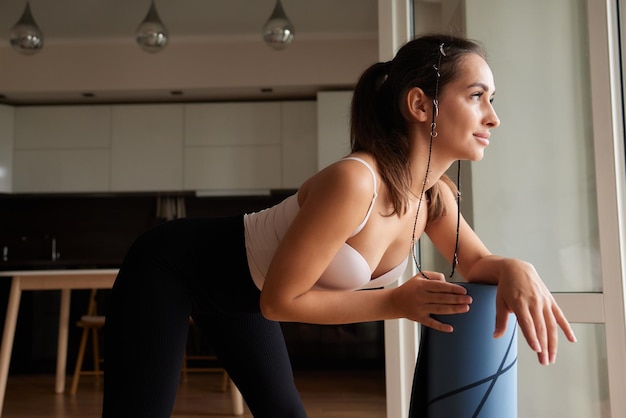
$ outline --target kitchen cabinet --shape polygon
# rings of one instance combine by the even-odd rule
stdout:
[[[233,103],[185,104],[184,128],[185,132],[184,147],[184,190],[223,190],[223,191],[280,188],[282,176],[281,167],[281,102],[243,102]]]
[[[76,192],[125,192],[203,190],[245,193],[271,189],[296,188],[318,168],[317,126],[318,105],[312,100],[306,101],[167,104],[99,105],[89,106],[28,106],[16,108],[7,107],[7,118],[16,121],[13,133],[6,134],[14,140],[12,155],[13,191],[31,193]]]
[[[185,190],[211,190],[216,192],[223,191],[240,191],[244,193],[253,192],[259,189],[268,189],[277,188],[281,181],[280,158],[280,145],[262,146],[231,147],[227,146],[190,148],[185,148]]]
[[[248,192],[263,189],[297,188],[307,178],[317,170],[317,109],[314,101],[285,101],[281,102],[259,102],[196,104],[185,105],[185,163],[184,188],[188,190],[216,190]]]
[[[281,105],[281,122],[282,156],[281,160],[282,168],[282,187],[288,189],[298,188],[304,180],[317,172],[317,107],[315,101],[283,101]]]
[[[349,154],[351,149],[350,142],[350,110],[353,91],[330,91],[328,92],[318,92],[317,97],[318,137],[317,145],[318,147],[318,168],[321,169]]]
[[[185,105],[185,147],[210,146],[248,147],[274,145],[280,145],[280,122],[281,102],[234,102],[232,103],[214,103],[192,104]]]
[[[13,192],[99,192],[108,191],[110,187],[110,160],[111,110],[110,106],[28,106],[15,108],[13,179]]]
[[[12,190],[13,164],[14,132],[14,109],[12,106],[0,105],[0,135],[0,193],[10,193]]]
[[[111,129],[111,107],[107,105],[77,106],[27,106],[15,108],[15,149],[24,150],[55,149],[83,149],[106,148],[110,147]]]
[[[60,192],[104,192],[109,191],[109,167],[110,161],[108,149],[102,150],[98,149],[60,150],[50,149],[52,150],[14,150],[14,192],[37,193]]]
[[[183,186],[183,104],[156,105],[119,105],[112,108],[111,171],[111,191],[180,191]]]

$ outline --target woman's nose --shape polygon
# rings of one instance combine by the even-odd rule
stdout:
[[[489,108],[490,108],[489,114],[487,116],[486,122],[488,126],[492,127],[490,128],[495,128],[499,126],[500,124],[500,120],[492,105],[490,104]]]

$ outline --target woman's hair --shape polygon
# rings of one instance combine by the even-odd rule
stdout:
[[[458,76],[461,59],[468,54],[477,54],[482,57],[486,57],[484,50],[477,42],[456,36],[432,34],[419,37],[401,47],[392,61],[373,64],[361,75],[354,92],[351,108],[351,144],[352,152],[365,151],[372,154],[377,161],[382,179],[388,187],[393,207],[392,215],[405,213],[408,207],[411,182],[409,155],[408,125],[405,116],[405,101],[407,93],[414,87],[420,87],[428,97],[435,99],[437,86],[439,91]],[[430,200],[428,222],[439,218],[445,212],[440,197],[439,183],[427,190],[426,198]],[[444,176],[445,182],[455,190],[454,184]]]

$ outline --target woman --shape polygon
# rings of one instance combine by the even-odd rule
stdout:
[[[435,35],[421,37],[406,44],[391,62],[374,64],[363,73],[355,89],[352,106],[352,153],[306,180],[296,194],[266,211],[223,219],[185,219],[165,223],[140,237],[126,257],[112,292],[106,327],[106,373],[103,417],[169,417],[176,395],[190,315],[207,332],[222,363],[242,393],[254,417],[306,417],[294,381],[278,320],[333,325],[404,317],[441,331],[451,332],[453,328],[432,318],[431,314],[467,313],[472,302],[463,287],[445,281],[443,273],[422,271],[399,288],[383,288],[398,279],[410,261],[416,241],[425,231],[440,252],[446,256],[465,280],[498,284],[497,315],[494,337],[504,334],[508,313],[515,313],[525,338],[542,365],[556,361],[559,327],[570,341],[576,341],[569,324],[531,264],[492,255],[458,213],[456,188],[444,173],[455,160],[480,160],[489,142],[490,131],[500,124],[491,102],[496,88],[483,51],[476,43],[461,38]]]

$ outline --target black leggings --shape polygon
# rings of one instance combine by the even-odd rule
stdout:
[[[219,219],[184,219],[167,222],[143,234],[129,250],[118,275],[108,304],[105,331],[105,372],[103,417],[163,418],[170,417],[177,393],[189,325],[189,315],[208,337],[217,356],[241,392],[254,417],[307,417],[294,383],[291,366],[280,325],[263,317],[259,309],[259,292],[249,274],[245,251],[243,219],[239,216]]]

